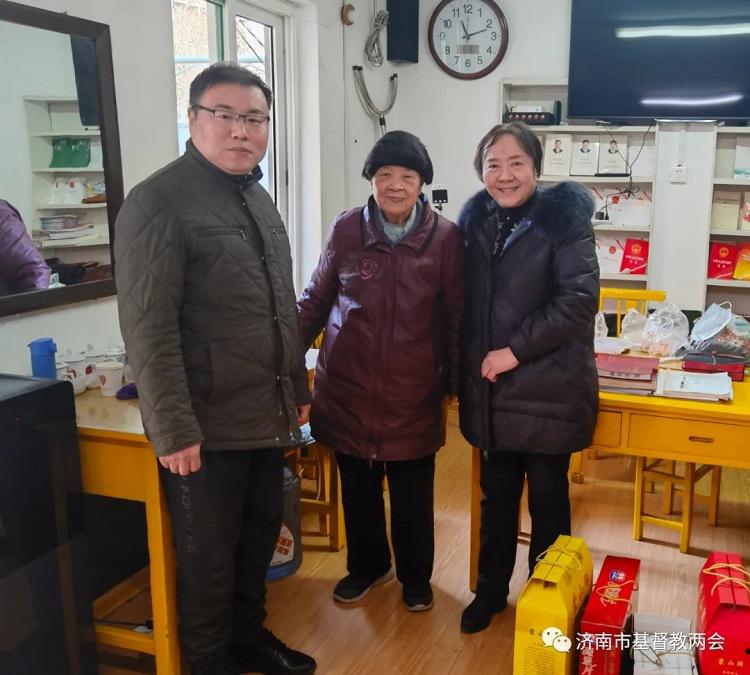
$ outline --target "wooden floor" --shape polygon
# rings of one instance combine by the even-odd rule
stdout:
[[[527,547],[519,545],[516,568],[511,586],[510,607],[496,617],[488,630],[472,636],[462,635],[459,630],[460,613],[473,596],[468,589],[470,451],[455,427],[449,426],[449,443],[438,455],[436,482],[436,556],[433,583],[436,604],[431,611],[416,614],[406,611],[401,601],[401,586],[395,581],[374,589],[362,602],[348,607],[333,602],[331,594],[336,581],[346,574],[346,549],[338,553],[305,551],[302,566],[294,576],[269,584],[267,625],[289,645],[312,654],[318,662],[317,673],[348,675],[415,674],[501,675],[512,672],[514,606],[526,577]],[[621,554],[641,559],[639,610],[650,613],[695,618],[698,571],[710,550],[737,551],[750,563],[750,472],[724,470],[719,527],[707,527],[703,505],[697,505],[690,555],[677,552],[677,532],[647,525],[645,534],[651,540],[639,542],[632,541],[632,484],[633,460],[619,456],[585,461],[586,483],[571,486],[574,534],[584,538],[593,556],[595,575],[605,554]],[[103,665],[101,675],[123,675],[134,672],[153,672],[153,666],[145,659],[125,668]],[[658,495],[649,495],[655,511],[660,503]]]

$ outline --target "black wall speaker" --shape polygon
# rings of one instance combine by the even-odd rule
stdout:
[[[419,0],[387,0],[387,10],[389,14],[387,34],[387,59],[391,61],[413,63],[418,63],[419,15]]]
[[[96,64],[95,41],[84,36],[70,35],[76,87],[78,97],[79,111],[82,127],[100,126],[99,94],[98,77]]]

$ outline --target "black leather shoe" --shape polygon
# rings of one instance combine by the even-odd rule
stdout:
[[[505,609],[508,601],[504,598],[494,598],[477,595],[473,601],[467,606],[462,615],[461,622],[461,632],[470,634],[482,631],[490,625],[493,615]]]
[[[257,672],[270,675],[306,675],[315,671],[316,663],[314,659],[308,655],[290,648],[275,636],[268,629],[263,629],[261,637],[253,646],[233,653],[234,660],[240,672]]]

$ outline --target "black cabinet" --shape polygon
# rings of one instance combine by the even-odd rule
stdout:
[[[81,482],[73,393],[70,383],[0,375],[0,675],[87,675],[97,673]]]

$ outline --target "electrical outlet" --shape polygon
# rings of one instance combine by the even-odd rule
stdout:
[[[675,164],[670,167],[669,174],[669,179],[671,183],[687,183],[687,167],[683,165],[679,164]]]

